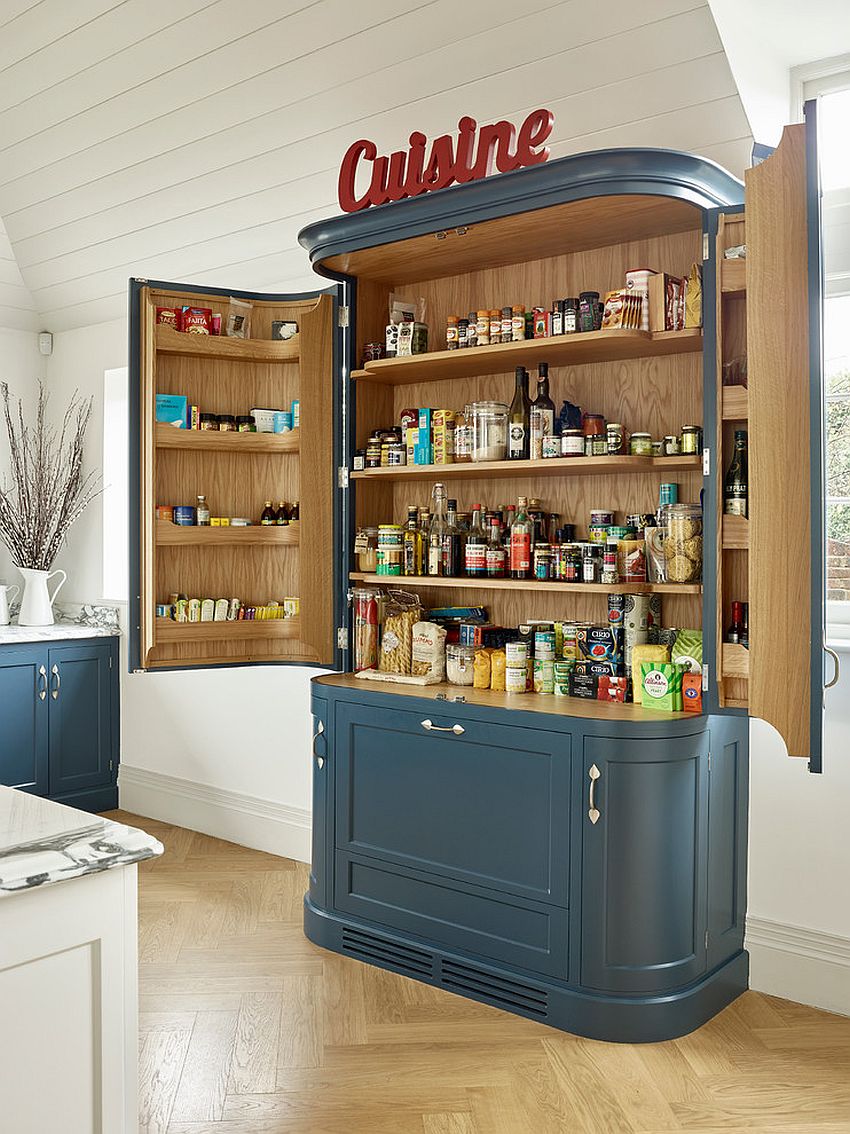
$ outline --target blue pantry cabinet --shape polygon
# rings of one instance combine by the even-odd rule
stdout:
[[[41,642],[0,647],[0,783],[88,810],[99,811],[117,806],[117,781],[119,734],[118,639],[112,637]]]

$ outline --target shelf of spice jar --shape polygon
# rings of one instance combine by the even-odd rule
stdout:
[[[198,429],[180,429],[168,424],[158,423],[155,428],[155,444],[158,449],[172,449],[242,453],[294,453],[300,450],[300,431],[296,429],[281,434],[271,433],[225,431]]]
[[[740,421],[748,419],[748,392],[747,387],[739,385],[722,387],[722,420]]]
[[[155,343],[157,352],[161,354],[192,356],[210,360],[217,359],[256,362],[296,362],[300,356],[300,337],[297,333],[287,340],[279,341],[177,332],[173,327],[161,324],[155,327]]]
[[[438,351],[366,362],[364,369],[352,371],[352,378],[396,385],[509,372],[519,366],[533,367],[544,361],[552,367],[698,352],[702,350],[702,329],[693,328],[677,331],[653,332],[622,329],[587,332],[462,349]]]
[[[300,541],[300,520],[285,525],[215,526],[180,525],[159,519],[156,524],[156,542],[158,546],[189,546],[210,547],[233,546],[297,546]]]
[[[247,639],[300,639],[300,618],[278,619],[219,621],[181,623],[169,618],[156,618],[155,623],[155,641],[156,645],[190,641],[205,641]]]
[[[746,268],[747,262],[745,258],[736,258],[728,259],[724,258],[721,263],[721,293],[728,295],[739,295],[746,292]]]
[[[721,675],[725,677],[747,679],[749,675],[749,649],[739,644],[722,643],[722,652]]]
[[[469,589],[484,590],[520,590],[525,592],[550,591],[555,592],[669,594],[701,594],[702,588],[701,584],[690,584],[633,582],[612,584],[600,583],[575,583],[552,581],[454,577],[420,576],[391,576],[354,572],[348,576],[353,581],[397,587]]]
[[[722,549],[727,550],[747,550],[749,546],[749,522],[747,517],[733,515],[722,515]]]
[[[625,455],[594,457],[560,457],[531,460],[468,462],[433,465],[413,465],[393,466],[352,472],[352,479],[365,480],[406,480],[461,479],[465,480],[535,476],[606,475],[626,473],[657,473],[661,475],[674,471],[698,471],[702,466],[702,457],[685,454],[671,457],[657,457]]]

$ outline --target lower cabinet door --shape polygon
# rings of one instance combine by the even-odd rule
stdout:
[[[469,719],[436,701],[420,712],[396,711],[349,703],[337,705],[334,726],[337,846],[344,850],[460,881],[546,902],[567,906],[570,817],[570,735]]]
[[[48,651],[49,709],[49,786],[51,796],[62,796],[76,791],[108,784],[113,776],[112,704],[111,699],[112,685],[109,664],[112,646],[109,642],[90,644],[72,644],[50,647]]]
[[[327,810],[329,778],[332,772],[330,761],[331,748],[327,701],[313,696],[312,701],[313,731],[312,748],[312,818],[311,866],[309,884],[310,897],[316,906],[324,907],[328,900],[328,819]]]
[[[436,876],[408,870],[368,858],[356,858],[336,852],[335,903],[337,909],[395,931],[421,938],[449,951],[461,951],[565,980],[568,969],[568,912],[564,908],[531,901],[479,887],[454,884]]]
[[[46,795],[48,790],[48,722],[46,650],[40,645],[17,648],[4,645],[0,651],[0,783],[39,795]]]
[[[581,816],[583,827],[581,985],[608,992],[655,993],[686,985],[706,971],[705,920],[705,886],[707,843],[707,735],[654,740],[629,740],[627,745],[613,738],[585,738]]]

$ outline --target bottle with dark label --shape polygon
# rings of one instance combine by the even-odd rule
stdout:
[[[537,396],[530,409],[530,459],[541,459],[543,455],[543,438],[554,434],[555,411],[555,405],[549,394],[548,363],[540,363],[538,369]]]
[[[741,603],[742,608],[741,625],[741,629],[739,637],[739,643],[746,648],[749,648],[749,606],[748,602]]]
[[[299,502],[295,501],[292,505],[289,511],[290,513],[289,518],[290,522],[294,522],[299,521],[300,517],[300,513]]]
[[[277,521],[277,515],[275,510],[272,506],[271,499],[264,502],[264,508],[261,515],[260,521],[261,525],[266,526],[275,525]]]
[[[432,509],[433,517],[430,523],[428,533],[428,557],[427,572],[429,576],[440,576],[444,575],[443,566],[443,539],[446,529],[446,492],[445,487],[441,482],[434,486],[432,493]]]
[[[403,537],[402,562],[402,575],[411,576],[421,575],[421,540],[418,521],[418,509],[415,505],[407,507],[407,521]]]
[[[280,526],[285,526],[289,524],[290,520],[290,513],[286,505],[285,501],[279,501],[279,506],[276,515],[276,524]]]
[[[428,575],[429,536],[431,523],[431,515],[428,508],[421,508],[419,516],[419,528],[418,532],[419,540],[418,554],[419,570],[419,575]]]
[[[742,644],[742,636],[747,636],[744,628],[743,607],[743,603],[736,601],[732,601],[732,610],[731,621],[725,637],[726,643],[738,644]]]
[[[506,573],[506,566],[507,554],[501,536],[500,523],[497,517],[490,520],[490,537],[487,544],[485,556],[486,574],[487,578],[504,578]]]
[[[527,499],[521,496],[518,500],[516,517],[511,528],[510,545],[510,573],[512,579],[526,579],[530,577],[532,533],[533,524],[527,513]]]
[[[199,526],[210,526],[211,521],[210,516],[210,510],[205,495],[198,495],[196,509],[196,524]]]
[[[530,444],[530,417],[529,376],[524,367],[517,367],[515,372],[516,388],[509,412],[508,425],[508,458],[514,460],[524,460],[529,458]]]
[[[735,437],[734,454],[724,480],[724,514],[729,515],[748,516],[748,451],[747,440],[748,436],[746,430],[735,430]]]
[[[449,499],[447,503],[447,518],[443,536],[442,551],[442,575],[449,577],[454,577],[462,574],[462,542],[457,515],[457,500]]]
[[[474,504],[473,509],[471,528],[466,538],[464,553],[465,574],[469,577],[480,578],[486,576],[487,560],[487,539],[482,526],[482,508],[480,504]]]

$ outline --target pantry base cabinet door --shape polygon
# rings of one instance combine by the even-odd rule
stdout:
[[[0,784],[40,795],[47,795],[48,786],[47,747],[48,715],[47,696],[47,652],[39,645],[16,649],[5,645],[0,652]]]

